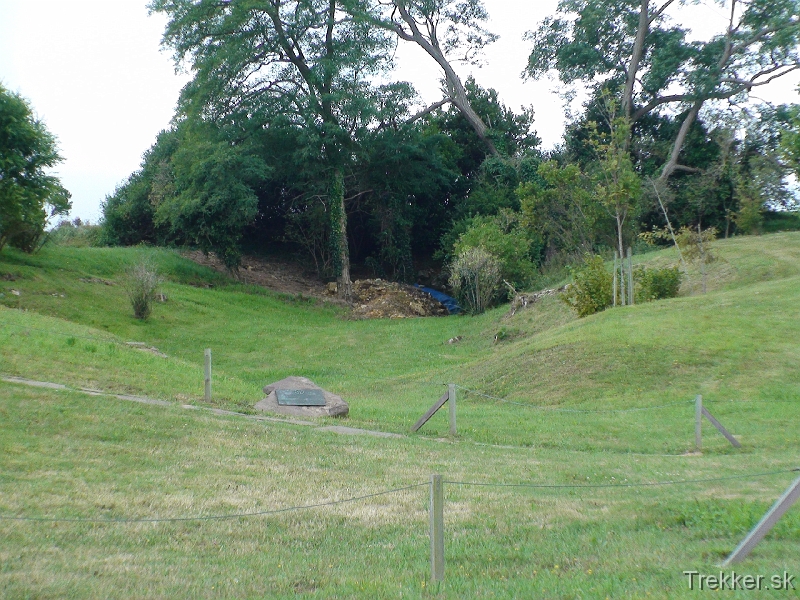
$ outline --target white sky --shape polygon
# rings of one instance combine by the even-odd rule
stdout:
[[[128,175],[139,167],[143,153],[150,147],[159,131],[168,127],[180,89],[188,79],[175,75],[170,53],[161,52],[159,44],[166,20],[159,15],[148,16],[145,0],[0,0],[0,83],[27,98],[50,132],[58,138],[60,151],[65,160],[55,171],[72,195],[72,215],[96,222],[101,217],[100,204]],[[556,0],[484,0],[492,19],[488,27],[501,38],[484,53],[486,67],[457,69],[464,79],[472,72],[481,86],[496,88],[502,101],[514,110],[531,105],[535,111],[535,127],[546,148],[559,142],[564,126],[564,110],[554,82],[523,82],[520,76],[530,50],[530,43],[522,41],[522,35],[555,9]],[[427,102],[439,101],[438,84],[440,75],[434,64],[415,47],[405,45],[398,54],[398,78],[413,81]],[[777,81],[759,95],[784,102],[797,102],[797,78],[785,82]],[[724,11],[709,0],[692,10],[691,21],[706,24],[724,24]]]

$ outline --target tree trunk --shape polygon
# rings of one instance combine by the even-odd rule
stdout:
[[[349,250],[347,232],[347,216],[344,195],[344,177],[341,167],[333,171],[329,197],[330,207],[330,227],[331,231],[330,242],[332,246],[332,255],[337,281],[337,292],[339,298],[350,301],[352,294],[352,283],[350,277],[350,269]]]
[[[678,159],[689,130],[695,120],[703,102],[702,100],[697,100],[689,111],[682,124],[678,134],[673,144],[672,152],[669,160],[665,165],[659,177],[659,181],[666,182],[675,170],[678,164]]]
[[[643,52],[645,40],[649,31],[649,0],[641,0],[639,22],[631,59],[628,65],[626,80],[621,109],[623,114],[626,118],[630,119],[632,110],[633,100],[633,91],[639,66]]]
[[[624,221],[618,210],[615,215],[617,227],[619,255],[621,264],[620,267],[620,287],[621,305],[624,306],[627,304],[626,299],[626,288],[625,265],[625,257],[622,234]]]

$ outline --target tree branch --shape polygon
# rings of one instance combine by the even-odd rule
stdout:
[[[441,100],[418,112],[405,121],[407,123],[411,123],[419,119],[445,105],[453,101],[448,97]]]

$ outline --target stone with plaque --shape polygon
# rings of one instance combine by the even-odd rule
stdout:
[[[318,386],[312,381],[303,377],[292,376],[268,385],[263,388],[266,397],[255,405],[255,409],[279,414],[304,417],[327,416],[347,416],[349,409],[348,404],[339,396],[325,390]]]

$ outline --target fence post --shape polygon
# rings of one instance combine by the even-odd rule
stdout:
[[[800,497],[800,478],[797,478],[764,516],[761,520],[722,564],[721,567],[726,567],[731,564],[739,562],[745,558],[785,513]]]
[[[632,251],[629,246],[627,250],[628,272],[628,292],[629,298],[628,305],[634,305],[634,289],[632,269]]]
[[[433,582],[440,582],[444,580],[444,545],[443,522],[443,484],[441,474],[431,474],[430,499],[430,531],[431,553],[431,577]]]
[[[206,348],[204,354],[204,384],[205,382],[204,397],[206,402],[210,402],[212,397],[212,392],[211,383],[212,379],[211,374],[211,349]]]
[[[450,435],[454,436],[457,434],[456,421],[456,384],[448,384],[448,388],[449,420],[449,429]]]
[[[696,451],[700,452],[702,449],[702,418],[703,414],[702,395],[697,395],[695,405],[695,443]]]

